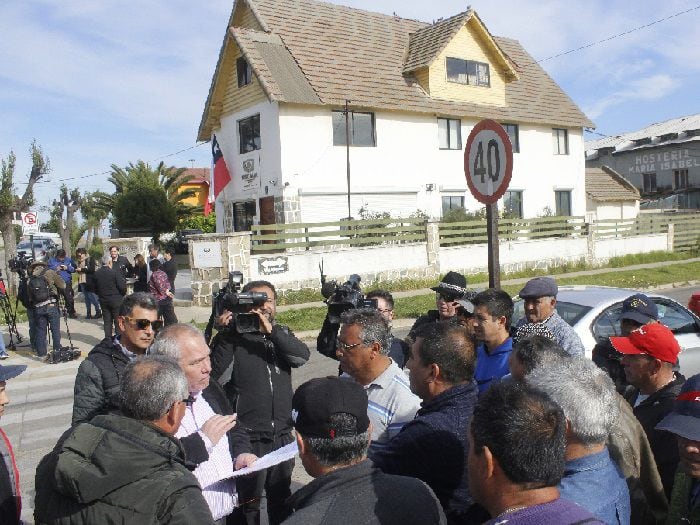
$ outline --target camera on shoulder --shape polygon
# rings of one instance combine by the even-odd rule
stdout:
[[[235,270],[229,273],[229,278],[225,287],[217,293],[214,299],[216,315],[220,316],[226,309],[232,313],[232,318],[227,327],[221,330],[231,330],[237,333],[253,333],[260,332],[260,319],[258,315],[252,311],[254,308],[262,306],[268,299],[266,292],[240,292],[243,279],[243,273]]]
[[[328,318],[331,323],[338,324],[340,323],[341,314],[347,310],[357,308],[369,308],[378,309],[377,299],[367,299],[361,290],[360,285],[361,277],[356,274],[350,275],[347,281],[341,284],[334,281],[326,281],[325,275],[321,274],[321,292],[328,307]]]

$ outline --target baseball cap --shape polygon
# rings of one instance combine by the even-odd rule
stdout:
[[[558,287],[556,281],[550,277],[537,277],[528,281],[519,293],[519,297],[524,298],[550,297],[549,296],[555,297],[558,292]]]
[[[626,337],[610,337],[611,343],[616,350],[622,354],[635,355],[648,355],[665,362],[676,363],[681,349],[675,337],[669,328],[659,323],[652,323],[640,327],[634,330]]]
[[[301,385],[293,395],[292,404],[292,417],[295,428],[305,437],[332,438],[343,436],[355,436],[368,430],[369,420],[367,413],[368,401],[366,393],[363,387],[354,381],[335,377],[325,377],[312,379]],[[330,417],[339,413],[346,413],[356,417],[357,423],[355,430],[333,428]]]
[[[667,431],[693,441],[700,441],[700,374],[691,377],[686,381],[682,387],[678,396],[674,402],[673,409],[668,415],[657,424],[656,429]]]
[[[658,309],[656,304],[647,296],[643,294],[636,294],[629,297],[623,301],[621,319],[628,319],[642,324],[646,324],[652,321],[658,320]]]
[[[10,379],[14,378],[18,376],[26,370],[27,365],[6,365],[4,366],[0,365],[0,382],[4,382]]]

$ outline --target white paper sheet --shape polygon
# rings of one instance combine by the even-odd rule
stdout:
[[[265,455],[256,460],[251,466],[235,471],[232,477],[236,477],[241,476],[255,472],[260,471],[293,458],[298,454],[298,449],[296,440],[291,443]]]

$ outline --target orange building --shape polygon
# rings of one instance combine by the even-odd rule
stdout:
[[[210,180],[210,168],[189,168],[185,170],[184,175],[191,175],[193,178],[188,182],[180,186],[178,190],[180,193],[188,189],[194,189],[197,194],[184,200],[184,203],[194,205],[198,205],[204,207],[208,197]]]

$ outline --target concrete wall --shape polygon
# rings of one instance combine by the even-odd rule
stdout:
[[[148,254],[148,246],[153,241],[148,237],[135,237],[131,238],[121,238],[107,239],[103,242],[104,254],[102,255],[109,255],[109,248],[116,245],[118,247],[120,255],[125,256],[133,264],[135,255],[140,254],[147,258]]]
[[[596,239],[593,245],[593,259],[602,263],[613,257],[636,253],[646,253],[654,251],[663,251],[667,250],[668,244],[668,234],[657,234],[651,235],[605,239]]]

